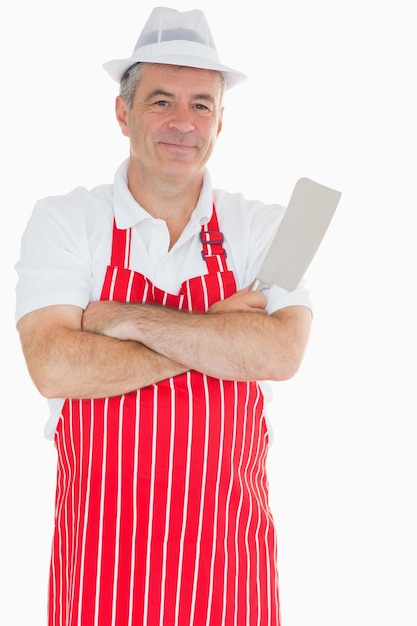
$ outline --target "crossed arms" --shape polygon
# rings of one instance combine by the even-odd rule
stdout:
[[[224,300],[216,303],[205,313],[191,313],[157,305],[108,301],[91,302],[85,311],[73,305],[58,305],[43,308],[25,315],[17,325],[25,358],[31,376],[40,393],[48,398],[97,398],[118,395],[138,389],[193,369],[221,379],[240,380],[287,380],[296,373],[301,363],[310,332],[311,316],[310,310],[302,306],[286,307],[268,316],[265,310],[266,300],[262,292],[245,289]]]

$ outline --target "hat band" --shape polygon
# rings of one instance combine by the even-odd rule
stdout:
[[[206,45],[185,40],[172,40],[170,41],[164,41],[139,47],[133,51],[131,59],[146,62],[146,61],[158,63],[158,57],[165,57],[192,56],[206,59],[220,65],[220,61],[216,50]]]

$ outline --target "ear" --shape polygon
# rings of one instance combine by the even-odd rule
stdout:
[[[128,116],[129,110],[124,100],[121,96],[117,96],[115,103],[115,109],[116,117],[122,132],[124,136],[129,136],[128,123]]]
[[[222,107],[220,111],[220,113],[218,123],[217,136],[219,135],[222,129],[223,123],[223,117],[224,107]]]

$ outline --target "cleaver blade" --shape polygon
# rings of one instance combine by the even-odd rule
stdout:
[[[258,290],[266,288],[272,284],[277,284],[289,291],[294,290],[302,279],[314,256],[322,240],[334,214],[341,196],[341,192],[322,185],[304,176],[297,181],[282,220],[270,246],[251,290]]]

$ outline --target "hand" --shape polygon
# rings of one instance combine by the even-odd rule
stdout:
[[[82,330],[90,332],[120,339],[127,339],[129,338],[123,330],[124,326],[123,323],[126,316],[122,314],[125,313],[127,304],[113,301],[94,301],[89,303],[82,316]]]
[[[265,306],[267,302],[264,294],[260,291],[250,291],[250,286],[237,292],[228,298],[219,301],[215,303],[208,309],[207,313],[211,314],[237,312],[248,312],[266,314]]]

